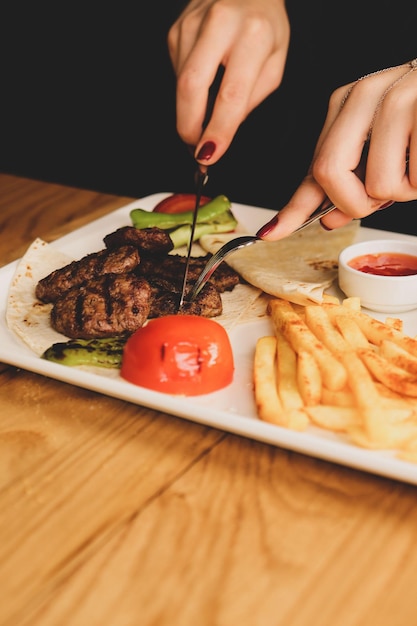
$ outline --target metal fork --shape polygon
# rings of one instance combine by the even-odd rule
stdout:
[[[245,235],[233,239],[224,244],[209,260],[196,281],[191,291],[187,297],[187,301],[193,301],[198,294],[203,288],[214,272],[220,264],[228,255],[237,250],[255,243],[262,240],[257,236]],[[305,228],[323,217],[336,208],[335,204],[331,204],[317,210],[303,223],[293,232],[297,232]]]

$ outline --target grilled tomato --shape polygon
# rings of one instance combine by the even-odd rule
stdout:
[[[126,343],[122,357],[121,376],[130,382],[156,391],[178,395],[192,396],[210,393],[221,389],[232,383],[234,372],[234,363],[232,349],[227,333],[220,324],[211,319],[195,315],[169,315],[149,320],[147,324],[133,333]]]
[[[196,202],[196,194],[177,193],[163,199],[154,207],[153,212],[173,214],[177,213],[181,213],[194,210]],[[203,195],[200,200],[199,207],[205,205],[213,199]]]

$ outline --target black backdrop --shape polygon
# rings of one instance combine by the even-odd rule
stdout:
[[[2,26],[3,66],[2,73],[0,171],[107,192],[138,197],[162,191],[193,192],[194,163],[175,131],[175,82],[166,47],[166,32],[183,4],[178,0],[163,1],[126,7],[90,9],[87,2],[80,13],[62,7],[55,13],[44,13],[36,6],[20,12],[10,8],[5,12]],[[328,97],[333,89],[371,71],[406,61],[417,56],[416,20],[417,4],[414,0],[352,0],[348,2],[329,0],[289,0],[288,5],[292,26],[291,45],[283,84],[243,124],[227,154],[212,170],[206,191],[210,195],[224,193],[233,201],[277,210],[288,200],[307,169],[314,145],[325,116]],[[416,234],[411,224],[416,202],[396,205],[365,220],[366,225]]]

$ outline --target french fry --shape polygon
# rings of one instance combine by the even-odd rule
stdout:
[[[310,422],[308,415],[304,409],[291,409],[288,413],[288,425],[287,427],[293,430],[298,431],[303,431],[309,426]]]
[[[258,339],[255,349],[254,366],[254,386],[255,400],[259,417],[263,420],[272,423],[287,426],[288,420],[284,412],[283,407],[278,394],[276,383],[276,338],[273,336],[266,336]]]
[[[336,433],[345,433],[355,445],[371,449],[395,450],[399,458],[417,463],[417,339],[404,335],[402,320],[388,317],[384,323],[362,313],[359,298],[346,298],[340,303],[336,297],[324,297],[322,304],[302,307],[280,299],[270,299],[268,308],[274,327],[275,337],[263,338],[268,343],[269,356],[261,358],[262,348],[255,359],[255,388],[259,418],[302,431],[309,423]]]
[[[388,408],[381,416],[381,424],[378,433],[378,437],[370,437],[368,432],[363,428],[359,426],[354,426],[347,431],[354,442],[363,447],[374,449],[390,449],[395,450],[403,447],[412,439],[417,437],[417,423],[403,420],[402,423],[392,423],[389,419],[391,412]]]
[[[336,315],[334,318],[334,322],[344,338],[352,348],[356,349],[359,348],[368,348],[370,345],[366,337],[361,330],[355,321],[348,316],[344,315]]]
[[[322,375],[323,383],[331,389],[342,389],[345,385],[347,381],[347,375],[343,366],[323,343],[318,339],[301,318],[293,309],[289,302],[282,300],[274,300],[269,303],[269,308],[273,322],[277,330],[283,334],[293,347],[298,354],[302,349],[312,354],[317,361],[319,367]]]
[[[345,309],[356,311],[361,311],[361,305],[360,298],[358,297],[348,297],[343,300],[342,305]]]
[[[339,298],[336,298],[338,297],[327,294],[323,294],[323,302],[326,302],[338,305],[340,304]]]
[[[345,407],[356,407],[355,403],[355,399],[349,386],[347,385],[344,389],[335,391],[324,387],[322,389],[321,404],[325,405]]]
[[[405,370],[417,377],[417,357],[411,354],[398,345],[388,340],[382,340],[380,347],[380,355],[382,356],[392,363],[400,368]]]
[[[303,400],[299,391],[297,383],[297,356],[291,345],[279,331],[276,335],[277,363],[277,383],[278,394],[284,409],[285,410],[299,409],[303,407]]]
[[[361,420],[355,407],[351,406],[334,406],[321,404],[317,406],[306,407],[306,411],[309,417],[314,424],[323,428],[331,430],[335,432],[346,432],[355,426],[361,426]]]
[[[401,319],[397,318],[387,317],[385,320],[385,324],[390,327],[395,329],[395,330],[399,332],[403,332],[403,322]]]
[[[320,404],[323,389],[321,373],[314,356],[310,353],[304,350],[300,350],[298,357],[297,380],[298,387],[304,404],[307,407]]]
[[[348,351],[342,354],[342,359],[348,373],[349,379],[349,385],[352,391],[359,414],[368,436],[373,439],[378,439],[380,427],[380,418],[381,400],[370,373],[361,360],[354,352]]]
[[[388,340],[393,342],[417,357],[417,340],[406,335],[392,327],[386,325],[382,322],[371,317],[361,312],[352,311],[352,315],[367,338],[372,343],[379,346],[383,340]]]
[[[365,350],[359,349],[358,354],[376,379],[383,383],[387,387],[404,395],[417,398],[417,377],[398,367],[390,363],[378,354],[371,350]]]
[[[397,409],[408,409],[407,416],[409,416],[409,412],[413,411],[417,414],[417,399],[404,396],[386,387],[381,383],[374,381],[375,388],[377,389],[379,396],[378,402],[382,408],[391,408],[393,411]],[[348,388],[338,391],[333,391],[326,388],[322,389],[321,405],[340,407],[354,407],[355,412],[359,412],[355,402],[355,398],[350,388]],[[401,418],[404,418],[404,413],[401,413]]]
[[[258,339],[255,349],[254,368],[254,387],[255,399],[258,415],[262,420],[292,429],[297,430],[305,430],[309,424],[309,420],[307,414],[302,409],[296,408],[285,409],[278,394],[276,368],[276,354],[277,342],[275,336],[266,336]]]
[[[346,350],[351,349],[349,345],[345,340],[339,331],[335,328],[326,312],[326,310],[321,307],[315,306],[306,306],[305,312],[307,325],[314,334],[334,355],[339,355]]]

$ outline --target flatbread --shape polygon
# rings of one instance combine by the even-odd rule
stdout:
[[[35,290],[38,281],[54,270],[64,266],[73,260],[65,254],[57,250],[38,237],[28,249],[18,264],[9,289],[6,313],[6,321],[9,329],[17,335],[39,356],[50,346],[54,343],[68,340],[68,338],[56,332],[50,325],[50,312],[53,304],[45,304],[36,299]]]
[[[232,253],[227,257],[226,262],[242,276],[247,282],[272,296],[285,299],[296,304],[305,305],[322,302],[324,292],[338,276],[338,257],[341,250],[352,243],[360,225],[360,221],[353,221],[343,227],[327,232],[317,223],[284,239],[274,242],[262,241]],[[236,236],[236,234],[220,234],[218,235],[204,235],[200,240],[201,247],[208,252],[214,253],[225,243]]]

